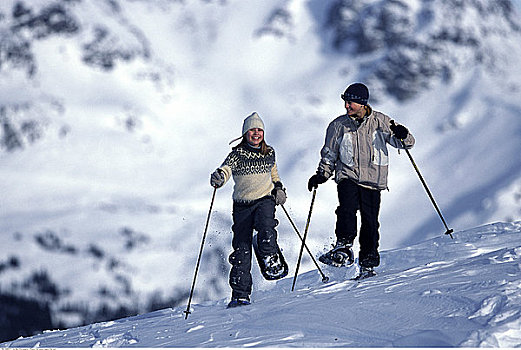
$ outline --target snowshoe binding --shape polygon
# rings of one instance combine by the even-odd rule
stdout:
[[[242,306],[246,306],[251,304],[249,297],[243,297],[235,298],[237,297],[232,297],[231,301],[228,303],[227,308],[233,308]]]
[[[270,255],[263,258],[264,260],[265,274],[269,276],[271,277],[269,278],[277,279],[281,277],[284,272],[284,267],[282,263],[281,262],[279,254],[278,253],[276,254]]]
[[[376,272],[374,271],[373,267],[360,267],[360,270],[358,275],[351,280],[359,281],[370,277],[376,276]]]
[[[337,243],[332,249],[319,257],[319,261],[325,264],[337,267],[346,267],[352,265],[354,262],[354,255],[352,249],[352,244],[347,244]]]
[[[256,235],[253,239],[253,245],[255,253],[261,272],[263,276],[266,280],[276,280],[286,277],[289,271],[289,268],[279,247],[277,253],[266,256],[262,256],[258,250]]]

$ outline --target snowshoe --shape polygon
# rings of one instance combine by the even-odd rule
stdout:
[[[331,250],[323,254],[319,257],[319,261],[325,264],[337,267],[346,267],[352,265],[354,262],[354,255],[352,249],[352,244],[342,244],[337,243]]]
[[[251,304],[250,300],[248,297],[244,297],[236,298],[232,297],[231,301],[228,303],[227,308],[233,308],[242,306],[246,306]]]
[[[351,280],[359,281],[370,277],[376,276],[376,273],[372,267],[360,267],[360,270],[358,275]]]
[[[257,242],[257,238],[255,235],[253,238],[253,246],[255,253],[261,272],[261,273],[266,280],[277,280],[283,278],[288,275],[289,269],[288,265],[285,260],[280,248],[279,248],[277,253],[271,255],[265,256],[261,256],[258,250]]]

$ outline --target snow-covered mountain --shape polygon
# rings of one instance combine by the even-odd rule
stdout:
[[[2,347],[30,348],[83,347],[300,347],[445,347],[490,347],[513,348],[521,346],[521,221],[513,223],[498,223],[457,232],[454,240],[444,237],[433,238],[409,247],[385,251],[381,275],[358,282],[347,280],[355,274],[355,268],[326,268],[325,272],[332,279],[326,284],[322,283],[320,275],[315,271],[306,272],[297,279],[296,288],[291,293],[292,277],[274,283],[270,289],[253,291],[253,305],[232,309],[225,309],[228,298],[194,305],[188,318],[183,314],[184,307],[168,308],[134,317],[114,320],[66,330],[50,330],[34,337],[22,338],[1,344]]]
[[[492,222],[518,220],[521,213],[521,140],[518,136],[521,123],[521,69],[517,63],[521,33],[518,9],[509,1],[465,1],[257,0],[251,1],[105,0],[5,0],[0,2],[0,227],[4,250],[0,258],[0,305],[23,305],[14,311],[42,309],[42,323],[61,328],[155,310],[185,303],[211,198],[209,175],[229,153],[228,141],[239,136],[243,119],[255,109],[266,122],[266,140],[276,148],[279,172],[288,191],[287,207],[298,227],[303,228],[311,201],[305,184],[316,169],[327,123],[344,112],[339,95],[351,81],[364,81],[370,86],[372,106],[406,125],[418,140],[412,153],[450,226],[457,231]],[[403,248],[443,234],[444,229],[405,154],[391,153],[390,191],[383,194],[381,217],[382,249]],[[194,302],[228,297],[227,260],[231,237],[231,184],[218,191]],[[332,181],[319,187],[307,243],[317,254],[334,242],[333,233],[336,188]],[[301,245],[283,212],[278,211],[280,241],[289,262],[294,265]],[[314,268],[310,259],[303,260],[302,272]],[[20,334],[28,335],[39,328],[28,325]]]

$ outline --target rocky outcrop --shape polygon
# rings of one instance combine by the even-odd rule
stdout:
[[[485,65],[489,68],[502,54],[489,49],[503,41],[507,45],[507,38],[514,36],[521,38],[520,22],[510,1],[493,1],[481,0],[463,1],[459,0],[427,1],[422,0],[410,1],[395,0],[385,1],[340,0],[336,2],[330,9],[327,26],[333,33],[332,45],[338,51],[353,56],[348,59],[359,64],[360,79],[373,82],[375,86],[382,86],[383,91],[401,101],[414,97],[421,91],[430,87],[433,81],[450,81],[457,71],[473,66]]]

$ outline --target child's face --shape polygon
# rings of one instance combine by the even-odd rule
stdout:
[[[248,143],[254,147],[258,147],[262,141],[263,139],[263,130],[259,128],[254,128],[249,130],[246,134],[246,138]]]

